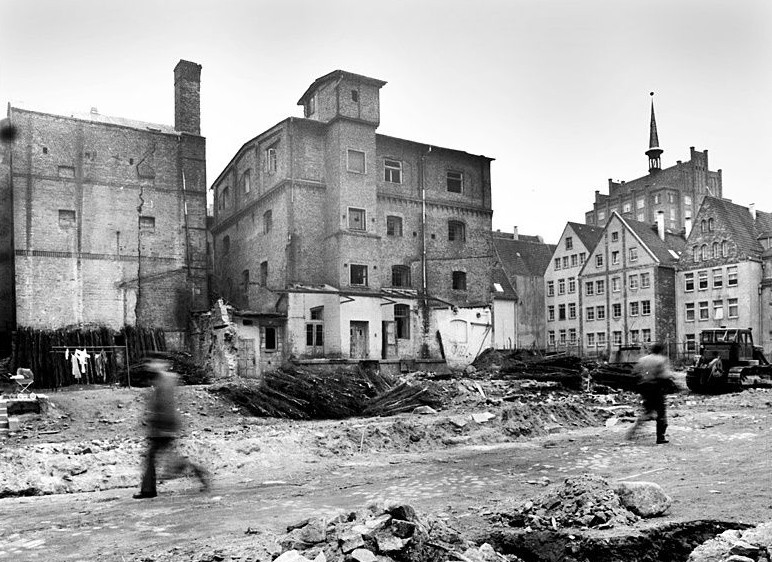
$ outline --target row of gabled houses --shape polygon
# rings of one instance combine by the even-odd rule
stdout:
[[[648,175],[630,182],[609,182],[609,196],[597,194],[583,224],[569,222],[556,246],[538,237],[492,231],[491,157],[379,134],[381,80],[339,70],[316,79],[298,100],[304,117],[289,117],[244,143],[208,188],[214,209],[207,214],[206,144],[200,130],[200,65],[181,60],[174,70],[175,125],[168,126],[104,116],[95,109],[84,115],[53,115],[9,105],[7,125],[16,130],[16,138],[0,152],[0,353],[17,326],[42,330],[99,326],[114,330],[130,324],[164,329],[171,347],[196,348],[207,317],[217,331],[228,317],[239,370],[251,376],[289,362],[310,366],[378,361],[386,369],[468,365],[485,347],[570,349],[582,353],[606,353],[612,346],[659,340],[691,350],[701,328],[722,324],[753,328],[767,348],[770,340],[770,214],[750,211],[723,199],[722,173],[708,170],[707,152],[691,150],[691,160],[663,170],[652,105]]]

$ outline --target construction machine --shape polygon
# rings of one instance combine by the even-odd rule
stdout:
[[[686,384],[693,392],[710,393],[737,390],[747,387],[762,386],[772,386],[772,367],[765,357],[760,346],[754,346],[751,329],[736,329],[721,328],[701,331],[699,354],[695,356],[695,363],[686,369]]]

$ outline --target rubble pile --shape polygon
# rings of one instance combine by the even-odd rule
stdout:
[[[591,368],[595,366],[595,362],[585,362],[581,358],[563,353],[559,354],[546,355],[520,350],[506,352],[490,349],[480,354],[474,362],[468,374],[473,377],[512,380],[530,379],[539,382],[556,382],[569,389],[580,391],[583,387],[584,374]]]
[[[363,510],[340,515],[328,521],[322,518],[313,518],[304,520],[288,527],[288,532],[280,541],[283,553],[273,562],[301,562],[308,561],[321,562],[342,560],[356,562],[410,562],[464,560],[477,562],[518,561],[517,557],[505,557],[486,544],[478,548],[461,540],[459,533],[440,519],[422,521],[411,506],[406,504],[374,504]]]
[[[529,500],[517,504],[511,513],[500,514],[502,520],[512,526],[535,530],[558,529],[562,527],[588,527],[605,529],[620,525],[629,525],[637,522],[640,518],[623,506],[618,495],[604,478],[590,474],[585,474],[575,477],[567,478],[562,486]]]
[[[433,382],[421,382],[401,381],[376,371],[341,372],[330,374],[319,374],[298,369],[284,369],[266,374],[261,382],[233,381],[214,387],[211,391],[224,395],[253,415],[297,419],[340,419],[358,416],[384,416],[411,411],[420,406],[440,407],[443,403],[443,394]]]

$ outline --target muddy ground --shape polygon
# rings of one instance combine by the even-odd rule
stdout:
[[[249,417],[205,386],[179,388],[179,407],[188,426],[180,450],[212,470],[215,490],[202,495],[193,479],[179,478],[160,483],[157,499],[131,500],[138,482],[144,442],[141,420],[147,389],[87,389],[50,393],[48,413],[22,415],[20,433],[4,442],[0,457],[0,560],[270,560],[279,553],[276,544],[288,525],[308,516],[327,516],[388,499],[410,503],[424,516],[439,517],[467,541],[495,543],[501,551],[524,556],[523,543],[497,515],[576,474],[598,474],[612,481],[645,479],[659,483],[674,501],[666,516],[627,527],[587,532],[612,537],[637,535],[657,526],[707,519],[740,524],[767,521],[772,503],[767,494],[772,446],[767,434],[770,422],[772,394],[764,389],[706,398],[685,392],[671,397],[671,444],[655,446],[651,426],[633,443],[623,439],[636,407],[636,395],[618,392],[565,392],[546,387],[515,390],[507,381],[446,381],[452,402],[437,414],[402,414],[395,417],[303,422]]]

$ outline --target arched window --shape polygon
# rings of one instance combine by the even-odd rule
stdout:
[[[714,220],[715,219],[711,218],[709,219],[708,220],[708,231],[713,231],[714,227]]]
[[[701,231],[702,233],[706,232],[707,228],[707,221],[703,220],[701,222]]]
[[[712,257],[715,258],[721,257],[719,255],[719,246],[718,242],[714,242],[712,245]]]
[[[693,260],[695,263],[699,261],[699,248],[698,246],[694,246],[693,249]]]
[[[727,257],[728,255],[728,243],[725,239],[721,244],[721,249],[722,257]]]
[[[708,249],[707,245],[702,245],[701,250],[701,260],[705,262],[708,258]]]
[[[230,238],[227,234],[223,239],[222,242],[223,254],[228,254],[230,250]]]

